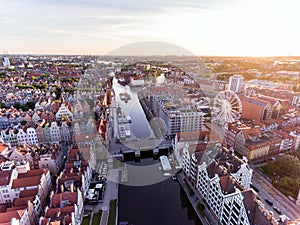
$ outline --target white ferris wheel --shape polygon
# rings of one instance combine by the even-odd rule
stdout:
[[[240,98],[234,92],[229,90],[225,90],[218,93],[214,99],[214,104],[212,110],[212,119],[221,125],[225,125],[225,124],[234,122],[238,119],[240,118],[242,111],[242,106]]]

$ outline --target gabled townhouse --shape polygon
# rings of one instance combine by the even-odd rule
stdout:
[[[40,169],[49,169],[53,176],[54,175],[58,175],[60,172],[63,166],[64,161],[63,152],[63,151],[60,145],[56,144],[53,144],[48,148],[39,153],[39,159],[38,164]]]
[[[42,208],[41,201],[37,194],[33,195],[32,195],[24,197],[15,198],[13,202],[12,207],[7,209],[7,211],[23,210],[27,210],[29,219],[31,225],[37,224],[42,211]]]
[[[46,201],[46,199],[50,192],[52,186],[51,181],[50,171],[48,170],[30,170],[26,173],[20,174],[18,174],[17,178],[14,179],[11,186],[11,190],[14,194],[14,198],[13,198],[11,199],[11,203],[15,197],[16,198],[19,198],[21,192],[27,190],[29,190],[38,189],[40,194],[39,197],[41,201],[41,204],[44,205]]]
[[[44,132],[45,142],[51,142],[52,141],[50,127],[51,126],[50,123],[48,123],[44,124],[44,128],[43,126]]]
[[[56,120],[55,122],[51,122],[50,131],[51,138],[51,142],[57,142],[57,143],[61,142],[61,135],[60,128],[57,123]]]
[[[36,133],[37,137],[39,143],[41,144],[46,142],[46,140],[44,132],[44,127],[43,129],[42,125],[37,125],[36,129]]]
[[[11,128],[13,129],[7,128],[6,130],[2,130],[1,132],[1,136],[4,142],[6,143],[10,143],[11,146],[14,147],[25,144],[25,143],[30,144],[37,144],[39,143],[37,137],[36,131],[34,127],[23,126],[22,128]]]
[[[59,108],[56,114],[55,115],[57,121],[63,120],[68,118],[69,120],[73,120],[73,113],[70,111],[65,103],[63,103]]]
[[[27,209],[23,210],[21,210],[9,211],[1,213],[0,214],[0,224],[7,225],[32,225],[30,222],[29,215]]]
[[[45,216],[39,218],[39,225],[51,225],[55,224],[62,225],[75,225],[80,224],[75,218],[75,212],[79,210],[76,209],[76,205],[72,206],[70,206],[59,208],[52,208],[46,207],[45,210]]]
[[[179,166],[182,166],[182,160],[183,148],[184,148],[186,144],[193,145],[200,143],[207,143],[209,140],[210,133],[209,130],[202,130],[204,131],[187,132],[183,132],[177,133],[172,143],[173,148],[174,150],[174,154],[179,164]]]
[[[229,174],[226,169],[213,160],[209,165],[203,164],[199,166],[198,170],[197,189],[200,194],[205,200],[210,210],[218,220],[220,224],[225,225],[230,224],[241,225],[260,224],[271,225],[278,224],[277,220],[273,217],[273,213],[265,209],[263,203],[258,200],[255,192],[251,189],[245,190],[234,177]]]
[[[8,134],[8,140],[11,146],[17,146],[19,145],[17,136],[18,130],[15,128],[11,129],[9,129]]]
[[[69,155],[68,160],[65,165],[65,169],[61,173],[57,179],[57,189],[61,192],[63,192],[70,189],[72,183],[74,190],[79,190],[82,192],[83,196],[85,196],[89,186],[92,175],[92,171],[90,166],[88,162],[83,156],[80,149],[77,147],[73,147],[73,148],[69,150]]]
[[[20,130],[19,128],[17,135],[18,143],[19,145],[23,145],[23,144],[27,143],[27,134],[22,127]]]
[[[274,133],[279,136],[280,136],[282,140],[281,143],[279,151],[281,153],[287,153],[291,151],[292,151],[293,141],[293,137],[291,136],[287,133],[281,130],[275,130]]]
[[[184,172],[188,178],[189,178],[193,185],[196,185],[197,175],[198,169],[198,165],[202,164],[201,163],[202,157],[206,149],[207,145],[206,143],[198,143],[200,144],[196,144],[192,145],[186,144],[184,148],[183,147],[182,163],[183,161],[182,167]]]
[[[234,155],[233,151],[223,147],[218,152],[215,158],[215,160],[219,166],[226,170],[227,173],[234,177],[241,186],[245,189],[249,189],[252,177],[253,170],[249,167],[248,163],[248,159],[246,157],[240,158],[235,155]]]
[[[239,155],[245,156],[251,161],[259,159],[263,159],[263,158],[268,156],[270,147],[270,141],[262,135],[262,133],[259,127],[255,127],[253,128],[249,128],[241,129],[237,134],[234,148]]]
[[[87,148],[94,145],[98,136],[98,135],[94,133],[95,134],[84,134],[74,135],[74,142],[76,142],[77,146],[80,148]]]
[[[53,209],[62,209],[68,207],[74,207],[73,213],[74,213],[75,224],[81,224],[83,213],[83,201],[82,194],[80,190],[77,190],[77,192],[65,192],[57,194],[51,193],[50,196],[50,206],[45,211]],[[47,211],[46,213],[46,219],[47,217]]]
[[[41,119],[37,110],[33,115],[32,117],[32,121],[35,123],[37,123],[41,121]]]
[[[35,128],[33,127],[28,127],[26,130],[26,135],[27,133],[26,140],[27,144],[31,144],[35,145],[39,143],[38,140]]]
[[[280,148],[282,140],[281,136],[278,135],[274,132],[273,132],[268,131],[263,133],[264,137],[268,139],[270,143],[269,156],[275,156],[279,154],[280,154]]]
[[[9,129],[7,128],[3,130],[1,130],[1,139],[3,143],[9,144]]]
[[[62,143],[68,144],[72,143],[73,139],[71,136],[70,129],[71,123],[67,122],[68,121],[63,121],[60,128],[61,135],[61,139]]]
[[[226,127],[224,137],[226,141],[226,146],[227,148],[231,148],[234,147],[236,141],[236,137],[237,133],[239,133],[241,129],[251,128],[246,125],[242,123],[239,121],[238,121],[234,123],[228,123],[227,128]]]
[[[0,114],[0,129],[3,130],[7,128],[10,124],[9,120],[7,116],[8,115],[2,114]]]
[[[15,164],[18,163],[23,162],[25,161],[25,157],[26,151],[24,149],[18,148],[14,148],[16,149],[12,149],[12,150],[8,156],[8,158],[9,160],[14,162]]]
[[[15,179],[18,177],[18,174],[16,169],[12,169],[11,167],[7,167],[7,169],[3,166],[1,170],[0,171],[0,204],[7,204],[12,203],[13,199],[17,197],[11,187],[12,187],[13,181]],[[6,169],[3,169],[4,168]]]

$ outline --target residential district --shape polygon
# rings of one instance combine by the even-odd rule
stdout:
[[[265,225],[288,225],[300,223],[300,87],[300,59],[291,57],[263,58],[196,57],[180,56],[152,57],[80,56],[3,55],[0,62],[0,205],[0,225],[25,225],[130,224],[118,219],[119,184],[130,185],[131,175],[126,165],[127,160],[158,156],[162,165],[156,169],[162,171],[162,177],[176,180],[175,185],[181,185],[202,224]],[[149,138],[140,139],[132,126],[144,126],[131,112],[134,106],[129,103],[135,99],[130,89],[135,90],[137,101],[149,123]]]

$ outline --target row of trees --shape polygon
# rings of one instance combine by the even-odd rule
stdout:
[[[291,197],[296,198],[300,189],[300,152],[298,152],[293,155],[286,155],[276,158],[278,159],[274,162],[270,163],[266,166],[262,167],[261,170],[272,180],[272,184],[282,192],[286,195]]]
[[[17,84],[16,87],[18,87],[20,89],[39,89],[41,90],[46,88],[47,86],[48,85],[44,83],[42,84],[34,83],[36,84],[31,85]]]

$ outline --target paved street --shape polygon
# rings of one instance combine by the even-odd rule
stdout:
[[[258,195],[261,200],[265,205],[265,207],[269,210],[273,211],[276,218],[277,217],[278,219],[278,213],[273,209],[274,208],[267,203],[266,203],[265,199],[269,199],[273,201],[274,205],[275,206],[281,210],[283,214],[287,216],[291,219],[294,219],[299,218],[300,214],[300,207],[298,206],[288,198],[279,191],[267,180],[261,175],[257,172],[256,171],[253,175],[252,180],[253,184],[259,189]]]
[[[85,209],[92,211],[95,214],[101,210],[102,210],[102,215],[100,225],[106,225],[108,220],[109,212],[110,201],[116,199],[118,199],[118,182],[114,182],[117,181],[118,181],[119,171],[120,170],[114,169],[109,169],[108,173],[103,202],[98,204],[99,205],[87,205],[86,204]]]

